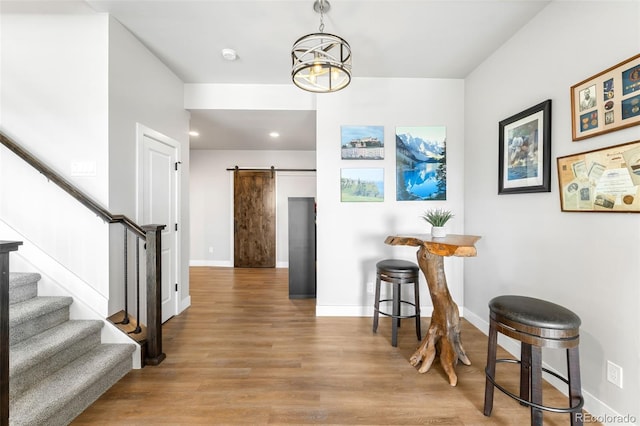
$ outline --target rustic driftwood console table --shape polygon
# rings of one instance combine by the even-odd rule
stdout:
[[[416,366],[421,363],[419,373],[426,373],[430,368],[438,352],[440,359],[440,363],[448,376],[450,385],[454,386],[458,383],[455,368],[458,360],[462,361],[466,366],[471,364],[463,348],[460,336],[460,324],[458,307],[451,297],[446,281],[443,258],[447,256],[472,257],[476,255],[475,242],[480,238],[479,236],[451,234],[441,238],[435,238],[430,235],[416,236],[390,236],[386,238],[385,243],[391,245],[403,245],[419,247],[417,254],[417,258],[419,266],[426,278],[433,306],[433,311],[428,331],[422,343],[410,359],[411,365]]]

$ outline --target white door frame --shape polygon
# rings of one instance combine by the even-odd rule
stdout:
[[[145,136],[159,141],[169,146],[175,150],[177,165],[181,162],[179,142],[139,123],[136,123],[136,153],[137,157],[136,178],[137,185],[136,190],[136,220],[140,225],[143,215],[144,197],[143,188],[144,170],[145,170],[143,150]],[[177,225],[182,223],[180,214],[181,196],[181,168],[177,167],[173,176],[176,193],[174,209],[174,215]],[[173,278],[177,284],[181,276],[180,234],[178,233],[185,230],[178,228],[177,234],[174,242],[173,255],[175,267],[173,272],[175,276]],[[178,289],[175,293],[173,308],[170,317],[176,315],[180,312],[179,308],[180,304],[182,289],[178,284]],[[174,226],[174,224],[166,224],[166,226]]]

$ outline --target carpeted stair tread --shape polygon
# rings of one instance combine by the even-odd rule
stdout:
[[[66,424],[92,403],[105,391],[115,383],[131,369],[131,355],[135,349],[135,344],[102,344],[81,356],[71,363],[45,378],[10,403],[10,425],[16,426],[23,425],[47,425]]]
[[[58,296],[38,296],[22,302],[10,305],[9,310],[10,340],[10,344],[12,345],[29,338],[43,331],[65,322],[69,319],[69,307],[73,301],[72,297]]]
[[[14,304],[10,306],[10,328],[16,325],[51,312],[68,307],[73,301],[72,297],[60,296],[39,296],[22,302]]]
[[[100,338],[99,334],[103,326],[103,322],[98,320],[75,320],[69,321],[47,330],[30,338],[11,346],[10,359],[10,378],[32,368],[36,365],[44,361],[49,360],[67,347],[93,334],[98,334],[98,343]],[[66,360],[71,361],[75,358],[71,356]],[[77,353],[75,357],[82,355],[82,353]]]
[[[10,272],[9,277],[9,303],[11,304],[18,303],[37,296],[37,284],[41,277],[41,275],[37,273]]]

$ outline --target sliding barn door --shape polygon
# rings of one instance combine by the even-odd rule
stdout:
[[[249,171],[235,170],[234,175],[234,266],[248,268],[274,268],[276,263],[275,200],[275,174],[271,171]]]

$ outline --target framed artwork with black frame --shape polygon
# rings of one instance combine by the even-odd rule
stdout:
[[[549,99],[499,122],[499,177],[498,194],[504,194],[550,192],[551,138],[551,100]]]

